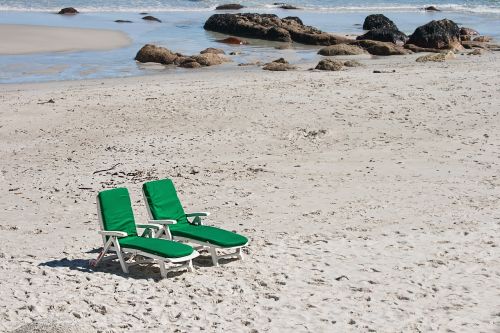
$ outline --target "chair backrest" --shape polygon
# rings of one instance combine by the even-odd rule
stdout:
[[[160,180],[143,183],[143,191],[152,219],[158,219],[156,220],[167,219],[176,220],[178,224],[183,223],[188,223],[185,213],[178,196],[172,180],[168,179],[164,179]]]
[[[137,235],[137,232],[129,193],[126,188],[117,188],[100,192],[97,197],[100,216],[103,230],[108,231],[120,231],[127,232],[128,235]]]

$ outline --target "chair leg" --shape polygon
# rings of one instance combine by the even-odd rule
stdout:
[[[216,248],[214,247],[210,247],[210,253],[212,258],[213,266],[218,266],[218,259],[216,251]]]
[[[243,252],[241,247],[237,249],[237,256],[240,260],[244,260]]]
[[[194,268],[193,265],[192,260],[189,260],[188,265],[187,267],[189,272],[194,272]]]
[[[113,240],[113,242],[118,258],[120,262],[121,267],[124,273],[129,273],[128,267],[126,263],[118,241],[117,240]]]
[[[160,271],[162,279],[163,278],[167,278],[167,271],[165,266],[165,262],[162,260],[160,260],[159,263]]]

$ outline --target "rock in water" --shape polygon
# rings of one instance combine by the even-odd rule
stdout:
[[[210,53],[219,54],[225,54],[224,50],[217,48],[213,48],[209,47],[211,48],[207,48],[201,51],[200,50],[200,54]]]
[[[479,32],[473,29],[464,27],[461,27],[459,32],[461,36],[464,35],[471,36],[475,35],[479,35]]]
[[[282,9],[293,10],[297,10],[301,8],[291,5],[287,4],[283,4],[278,7]]]
[[[427,6],[429,7],[425,7],[424,10],[429,11],[440,11],[437,7],[433,6]]]
[[[344,44],[336,44],[338,45],[334,45],[328,46],[323,48],[318,51],[318,54],[325,56],[351,55],[353,55],[366,54],[367,52],[363,49],[360,47],[354,45]]]
[[[249,43],[236,37],[229,37],[224,39],[218,40],[217,41],[217,42],[229,44],[242,45],[246,45]]]
[[[391,29],[398,30],[397,26],[394,23],[394,22],[382,14],[373,14],[366,17],[364,22],[363,25],[363,30],[382,29]]]
[[[135,58],[138,61],[142,63],[152,62],[159,63],[167,65],[172,64],[179,64],[181,60],[179,58],[183,57],[181,54],[175,53],[165,48],[150,44],[147,44],[139,50]]]
[[[448,52],[433,54],[425,55],[420,57],[415,60],[418,62],[443,62],[447,60],[454,59],[455,55],[452,51],[448,51]]]
[[[402,32],[396,29],[380,28],[382,29],[373,29],[369,31],[363,35],[357,37],[356,40],[373,40],[385,42],[389,42],[400,45],[404,45],[409,38]]]
[[[460,29],[453,21],[446,19],[436,21],[434,20],[422,26],[418,27],[410,37],[408,41],[409,44],[413,44],[420,47],[429,48],[445,49],[460,48]]]
[[[151,21],[160,22],[160,23],[163,22],[159,19],[155,17],[151,16],[146,16],[142,18],[144,20]]]
[[[335,71],[339,71],[343,68],[344,64],[344,62],[335,60],[328,59],[324,59],[319,62],[315,68],[316,69],[320,70]]]
[[[129,20],[125,20],[117,19],[119,20],[115,20],[114,22],[119,23],[133,23],[133,22]]]
[[[224,5],[220,5],[215,8],[217,10],[238,10],[244,8],[244,6],[240,4],[222,4]]]
[[[297,20],[288,18],[282,19],[273,14],[261,14],[247,13],[245,14],[215,14],[209,17],[204,26],[204,29],[217,32],[240,36],[274,41],[289,42],[293,41],[305,44],[314,45],[332,45],[347,42],[347,38],[329,34],[310,26],[306,26]]]
[[[75,8],[71,7],[66,7],[68,8],[64,8],[59,11],[58,14],[75,14],[79,13]]]
[[[208,66],[219,65],[225,62],[226,62],[226,58],[225,58],[221,55],[213,53],[205,53],[200,55],[192,56],[192,57],[198,63],[202,66]]]

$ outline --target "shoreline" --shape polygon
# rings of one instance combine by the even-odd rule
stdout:
[[[15,24],[0,24],[0,43],[2,47],[0,50],[0,55],[4,56],[9,55],[27,55],[41,53],[77,52],[82,51],[105,51],[125,47],[132,44],[132,39],[123,32],[118,30],[94,29],[75,28],[37,25]]]

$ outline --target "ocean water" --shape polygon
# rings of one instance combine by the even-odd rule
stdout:
[[[238,62],[267,61],[282,56],[295,63],[306,62],[316,58],[317,47],[294,44],[291,49],[283,50],[275,49],[281,43],[253,40],[249,46],[226,45],[215,42],[224,35],[203,30],[203,25],[207,18],[215,13],[214,8],[221,3],[233,3],[238,1],[193,0],[71,0],[41,0],[37,1],[21,0],[0,0],[0,24],[28,24],[67,27],[112,29],[123,31],[131,37],[132,45],[109,51],[43,53],[39,54],[0,56],[0,83],[15,83],[114,77],[122,77],[161,73],[178,73],[186,70],[160,66],[145,66],[134,61],[135,54],[145,43],[154,43],[185,54],[195,54],[207,47],[219,47],[229,52],[235,50],[241,52],[232,63],[207,70],[219,70],[236,66]],[[500,41],[500,0],[476,0],[453,3],[445,1],[430,3],[424,0],[373,0],[369,1],[321,0],[291,1],[287,3],[299,6],[302,10],[283,10],[272,4],[277,0],[239,1],[247,7],[244,12],[272,13],[281,17],[293,15],[298,16],[307,24],[332,33],[362,34],[361,24],[368,14],[383,13],[394,21],[402,31],[411,34],[415,28],[434,19],[450,18],[462,26],[472,27],[485,35],[491,36]],[[78,9],[80,14],[73,16],[54,15],[58,10],[70,5]],[[161,19],[162,23],[143,21],[140,12],[147,12]],[[430,4],[441,8],[442,12],[426,12],[420,9]],[[131,20],[132,24],[115,24],[116,19]]]

